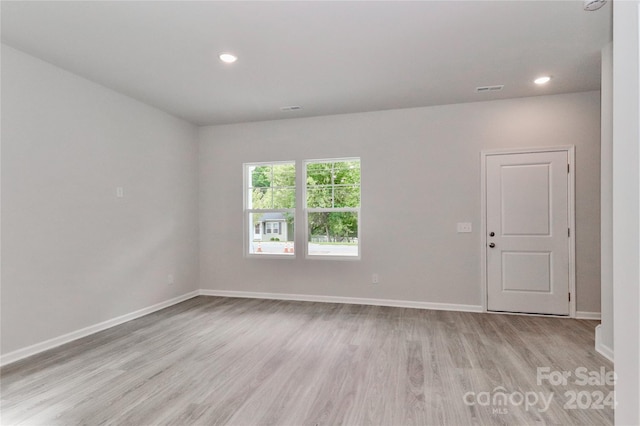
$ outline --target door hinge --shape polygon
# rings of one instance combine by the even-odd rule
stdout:
[[[570,173],[570,164],[567,164],[567,172]]]
[[[570,303],[571,300],[571,293],[568,293],[568,299]]]
[[[568,237],[572,236],[571,235],[570,232],[570,228],[568,228]]]

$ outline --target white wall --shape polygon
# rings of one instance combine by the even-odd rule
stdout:
[[[614,5],[613,26],[613,211],[613,281],[615,368],[617,374],[616,397],[618,403],[614,421],[620,425],[640,425],[640,340],[640,271],[639,267],[640,249],[640,151],[640,121],[640,1],[615,1]]]
[[[601,116],[601,323],[596,334],[596,349],[611,359],[613,354],[613,227],[613,202],[612,198],[613,184],[613,54],[613,46],[610,42],[602,51]]]
[[[302,119],[207,127],[200,128],[200,288],[207,289],[389,299],[473,305],[481,305],[480,278],[480,151],[485,149],[576,144],[577,230],[577,311],[600,312],[600,92],[584,93]],[[340,261],[306,260],[301,256],[293,260],[245,259],[242,250],[242,163],[256,161],[318,159],[360,155],[362,163],[362,261]],[[472,221],[474,233],[456,234],[456,222]],[[370,284],[372,272],[380,273],[381,284]]]
[[[2,296],[1,304],[2,350],[4,354],[182,295],[197,288],[197,154],[196,129],[190,124],[3,45],[2,56]],[[116,186],[123,186],[125,198],[116,198]],[[167,274],[175,275],[175,285],[167,286]]]

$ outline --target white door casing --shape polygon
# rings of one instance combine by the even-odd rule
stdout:
[[[573,161],[573,148],[564,147],[555,149],[506,152],[483,153],[483,271],[486,284],[486,309],[490,311],[561,315],[575,315],[575,293],[570,301],[570,293],[574,293],[573,250],[573,175],[571,165]]]

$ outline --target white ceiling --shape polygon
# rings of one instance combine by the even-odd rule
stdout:
[[[278,2],[226,2],[148,1],[110,2],[1,1],[2,42],[199,125],[253,121],[391,109],[592,90],[600,88],[600,49],[611,40],[611,1],[597,12],[584,12],[582,1],[556,1]],[[235,52],[240,60],[231,65],[222,64],[216,56],[223,51]],[[478,85],[504,84],[504,91],[478,94],[473,91]],[[531,79],[542,74],[551,74],[554,78],[546,87],[535,86]],[[302,105],[301,111],[281,112],[280,106]]]

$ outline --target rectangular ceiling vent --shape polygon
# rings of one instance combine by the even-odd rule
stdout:
[[[296,105],[292,105],[294,106],[284,106],[279,109],[282,111],[292,111],[301,110],[302,108],[303,107]]]
[[[496,91],[500,91],[503,89],[504,85],[495,85],[491,86],[485,86],[477,87],[475,90],[476,93],[492,92]]]

